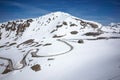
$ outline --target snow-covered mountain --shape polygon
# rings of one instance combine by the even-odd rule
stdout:
[[[84,35],[85,32],[96,32],[100,27],[101,29],[101,24],[94,22],[84,20],[80,19],[77,18],[70,15],[66,13],[60,12],[54,12],[56,13],[51,13],[41,17],[34,19],[23,20],[13,21],[2,24],[1,25],[1,41],[3,40],[5,43],[4,39],[13,40],[17,40],[21,38],[25,38],[27,37],[27,39],[32,37],[33,35],[35,39],[41,39],[44,37],[51,37],[49,38],[56,36],[60,36],[65,37],[69,36],[70,38],[72,31],[76,32],[76,35]],[[38,35],[42,35],[39,38],[38,37]],[[24,40],[26,39],[22,39]]]
[[[111,23],[110,26],[113,27],[120,27],[120,23]]]
[[[115,61],[120,58],[119,56],[116,60],[115,57],[119,55],[120,57],[119,50],[115,50],[116,48],[111,49],[110,45],[114,43],[114,47],[118,47],[120,46],[119,42],[120,36],[120,24],[113,24],[113,23],[109,26],[104,26],[99,23],[78,18],[71,15],[67,13],[61,12],[55,12],[36,18],[28,19],[24,19],[2,23],[0,25],[0,76],[0,80],[10,80],[27,79],[32,80],[36,79],[51,80],[99,80],[105,80],[110,77],[110,79],[117,75],[118,76],[116,80],[119,78],[120,71],[116,71],[119,69],[114,69],[114,65],[113,64],[117,65],[117,62],[113,62]],[[85,76],[86,69],[90,68],[83,68],[89,61],[93,64],[92,69],[95,67],[95,70],[92,70],[93,71],[100,71],[97,69],[98,62],[101,62],[101,65],[105,65],[105,68],[105,69],[102,68],[101,72],[98,72],[97,76],[93,76],[94,72],[92,76],[86,75]],[[106,69],[107,73],[114,71],[112,72],[116,75],[110,74],[105,75],[104,71]],[[69,72],[76,72],[77,68],[79,70],[77,74],[69,74]],[[108,64],[103,63],[104,61],[109,62],[111,62],[108,60],[112,60],[114,61],[112,62]],[[106,68],[106,67],[111,66],[113,67],[108,67],[112,70],[107,69]],[[94,64],[94,60],[99,60],[97,61]],[[82,76],[81,77],[76,75],[80,74]],[[92,71],[88,70],[88,74]],[[24,78],[20,78],[25,75],[26,75]],[[57,75],[59,79],[55,78]],[[110,49],[113,51],[109,52],[109,50]],[[63,71],[63,69],[67,70],[68,71]],[[80,73],[81,70],[84,74]],[[71,70],[66,68],[72,68]],[[102,46],[106,48],[104,48],[100,47]],[[116,53],[113,55],[114,51]],[[85,53],[84,55],[80,53]],[[103,59],[99,59],[102,58],[103,56]],[[82,67],[78,66],[81,65]],[[30,76],[28,76],[29,73]],[[113,75],[113,77],[110,76]],[[36,73],[33,72],[35,71]],[[60,75],[57,74],[59,73]]]

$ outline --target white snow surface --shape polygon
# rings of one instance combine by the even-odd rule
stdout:
[[[99,23],[92,21],[84,20],[73,16],[67,13],[61,12],[52,12],[54,13],[47,14],[38,18],[27,19],[15,21],[12,21],[0,24],[0,80],[120,80],[120,48],[119,50],[120,44],[120,28],[118,23],[117,26],[112,26],[116,24],[115,23],[110,26],[104,26]],[[41,65],[40,66],[40,70],[36,71],[32,70],[32,66],[36,65],[37,64]],[[24,67],[22,62],[23,58],[26,63]],[[6,70],[6,69],[12,70],[3,74]],[[80,40],[84,41],[80,43],[77,42]],[[13,63],[10,65],[9,59]],[[28,24],[30,25],[26,27],[27,23]],[[7,68],[8,64],[10,66]],[[28,21],[28,20],[32,20],[33,21]]]

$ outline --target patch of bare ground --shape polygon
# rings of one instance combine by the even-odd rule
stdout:
[[[4,45],[0,46],[0,48],[2,48],[6,46],[7,45]]]
[[[70,33],[74,35],[78,33],[78,31],[71,31]]]
[[[4,71],[3,70],[2,74],[6,74],[12,71],[13,70],[9,69],[9,64]]]
[[[115,39],[120,39],[120,37],[110,37],[108,38]]]
[[[1,32],[0,35],[0,39],[2,39],[2,36],[1,38],[2,34]]]
[[[34,41],[34,39],[30,39],[28,40],[27,40],[22,43],[18,45],[17,46],[18,49],[21,45],[28,44],[29,45],[33,43]]]
[[[59,28],[63,26],[64,25],[57,25],[56,28]]]
[[[81,39],[79,40],[78,41],[79,45],[80,44],[85,42]]]
[[[102,33],[94,32],[87,32],[89,33],[85,33],[84,35],[89,36],[95,36],[93,37],[98,36]]]
[[[87,25],[87,23],[81,20],[80,25],[84,26],[84,29]]]
[[[107,39],[105,40],[112,39],[120,39],[120,37],[96,37],[98,38],[90,39],[85,39],[88,40],[102,40]]]
[[[55,59],[53,58],[48,58],[48,61],[53,60]]]
[[[25,21],[23,24],[19,24],[18,27],[16,31],[16,37],[18,35],[22,35],[22,34],[26,29],[26,28],[30,26],[30,24],[31,20],[29,20]]]
[[[57,31],[57,29],[53,29],[50,33],[55,33],[53,32]]]
[[[70,24],[70,27],[77,26],[77,25],[73,23],[74,24]]]
[[[53,44],[51,43],[47,43],[42,46],[48,46]]]
[[[10,47],[8,46],[12,46],[18,43],[11,43],[7,46]]]
[[[37,64],[33,66],[32,65],[31,69],[36,72],[41,70],[41,66],[38,64]]]
[[[34,47],[38,47],[42,45],[43,44],[39,44]]]
[[[98,25],[93,23],[87,22],[87,24],[89,24],[92,28],[96,29],[94,28],[98,28]]]
[[[66,36],[64,35],[54,35],[53,38],[60,38]]]
[[[67,21],[66,23],[64,20],[63,25],[67,25]]]
[[[104,39],[108,40],[109,39],[120,39],[120,37],[97,37],[97,40]]]
[[[108,37],[97,37],[98,40],[103,39],[108,39]]]

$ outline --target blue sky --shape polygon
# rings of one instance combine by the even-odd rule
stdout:
[[[51,12],[60,11],[66,12],[74,16],[85,19],[90,20],[96,21],[101,23],[105,25],[106,25],[112,22],[120,22],[120,0],[0,0],[0,22],[3,22],[11,20],[27,18],[31,18],[38,17],[40,16]]]

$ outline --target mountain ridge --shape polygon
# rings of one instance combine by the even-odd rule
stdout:
[[[51,13],[38,18],[25,20],[19,20],[8,22],[4,24],[1,24],[0,27],[1,25],[0,29],[5,28],[6,31],[12,30],[10,31],[16,31],[16,35],[20,34],[19,33],[19,32],[23,32],[26,28],[30,26],[30,23],[35,22],[35,19],[37,23],[35,23],[35,24],[39,23],[37,24],[42,24],[40,25],[38,26],[45,26],[50,23],[50,21],[53,17],[53,21],[56,15],[56,18],[59,16],[58,20],[62,19],[62,21],[59,21],[59,24],[57,20],[56,26],[58,23],[58,27],[60,23],[61,24],[64,20],[66,18],[67,20],[67,17],[75,18],[76,20],[80,20],[80,19],[74,17],[66,13],[62,12],[54,12],[56,13]],[[84,20],[83,21],[81,20],[82,22],[81,25],[85,25]],[[47,18],[48,16],[48,20],[46,20],[46,23],[44,19]],[[90,24],[90,25],[97,26],[97,25]],[[52,22],[52,24],[56,23],[54,22],[56,21]],[[90,21],[85,21],[88,22],[90,23]],[[52,16],[51,18],[49,17]],[[75,25],[74,23],[73,26]],[[60,18],[61,17],[63,18]],[[43,22],[40,22],[41,21]],[[20,28],[21,27],[23,28]],[[16,29],[17,28],[19,29]]]
[[[42,16],[38,18],[19,20],[8,22],[4,23],[0,25],[0,42],[4,44],[5,43],[12,41],[16,41],[17,39],[25,40],[27,39],[31,39],[31,37],[34,37],[34,39],[38,40],[42,39],[46,37],[51,38],[67,38],[80,36],[82,38],[80,39],[87,37],[84,35],[89,35],[90,37],[93,36],[93,37],[101,35],[108,32],[115,33],[120,33],[120,27],[116,27],[115,24],[108,27],[106,27],[99,23],[92,21],[84,20],[73,16],[67,13],[62,12],[58,11],[59,12],[53,12]],[[38,35],[42,35],[39,37],[38,39]],[[18,40],[19,41],[21,40]]]

